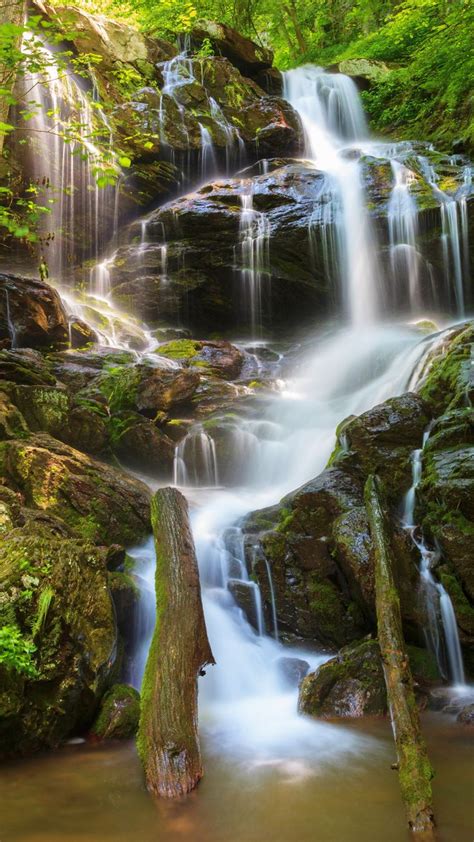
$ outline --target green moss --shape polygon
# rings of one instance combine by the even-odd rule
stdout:
[[[140,713],[140,695],[133,687],[123,684],[116,684],[105,695],[102,700],[100,710],[91,732],[101,739],[129,739],[137,733]]]
[[[432,408],[438,416],[445,411],[464,405],[466,401],[466,395],[469,379],[469,368],[472,345],[474,338],[474,327],[470,326],[468,328],[461,330],[457,336],[449,342],[445,348],[433,358],[427,374],[419,390],[421,396]]]
[[[431,652],[416,646],[408,645],[407,652],[409,657],[412,674],[418,678],[428,681],[436,681],[440,679],[439,669],[436,660]]]
[[[179,360],[189,360],[196,356],[200,351],[202,347],[201,342],[188,339],[181,339],[177,340],[174,340],[159,346],[158,351],[159,355],[164,356],[170,359]]]

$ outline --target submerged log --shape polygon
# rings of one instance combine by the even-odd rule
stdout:
[[[383,492],[380,482],[375,476],[370,475],[365,486],[365,500],[375,552],[375,577],[378,636],[383,663],[387,694],[398,761],[399,782],[410,829],[425,841],[434,839],[434,822],[431,781],[433,773],[423,738],[421,734],[419,716],[414,693],[413,682],[403,635],[399,599],[393,578],[391,550],[387,536],[385,519],[382,502]]]
[[[141,693],[142,700],[138,739],[138,749],[144,767],[148,789],[163,797],[175,797],[188,793],[196,786],[203,774],[197,729],[198,697],[197,679],[204,666],[215,662],[208,642],[200,591],[199,575],[193,540],[190,530],[187,503],[182,494],[172,487],[158,490],[153,499],[151,509],[156,552],[156,624],[145,671]]]

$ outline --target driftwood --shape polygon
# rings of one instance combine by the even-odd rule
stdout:
[[[158,491],[152,501],[151,510],[156,552],[156,596],[157,616],[153,638],[145,670],[141,694],[142,701],[138,740],[138,749],[144,767],[147,785],[150,791],[164,797],[175,797],[188,793],[197,785],[203,774],[197,729],[198,725],[197,680],[203,667],[214,662],[207,635],[201,599],[198,569],[190,527],[186,499],[174,488],[165,488]]]
[[[368,477],[365,489],[365,499],[375,553],[375,577],[378,636],[383,663],[387,694],[398,761],[399,782],[410,829],[422,840],[434,840],[434,823],[431,782],[433,772],[421,733],[419,716],[414,693],[412,676],[403,636],[399,599],[393,578],[391,549],[387,535],[383,504],[383,489],[378,479],[372,475]]]

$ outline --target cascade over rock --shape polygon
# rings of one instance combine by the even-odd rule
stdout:
[[[59,294],[49,285],[33,278],[25,278],[14,275],[0,274],[0,343],[3,347],[60,348],[68,344],[69,338],[67,316]]]

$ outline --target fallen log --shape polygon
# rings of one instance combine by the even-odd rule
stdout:
[[[198,696],[197,679],[204,666],[215,663],[207,636],[201,597],[198,568],[193,540],[190,529],[187,503],[182,494],[173,488],[159,489],[152,500],[151,513],[156,553],[156,623],[145,670],[141,693],[141,710],[137,746],[144,768],[148,790],[158,795],[171,798],[186,794],[196,786],[203,774],[198,735]]]
[[[434,840],[434,822],[431,781],[433,772],[421,732],[418,710],[416,703],[411,672],[403,635],[399,599],[393,576],[391,548],[387,533],[383,504],[383,489],[379,480],[370,474],[365,485],[365,500],[375,552],[375,580],[378,638],[382,657],[387,694],[397,755],[399,782],[410,829],[420,840]]]

